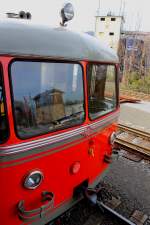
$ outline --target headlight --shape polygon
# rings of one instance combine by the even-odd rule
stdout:
[[[64,26],[65,25],[65,21],[66,22],[73,19],[74,15],[74,9],[72,4],[70,3],[65,3],[63,7],[60,12],[60,14],[62,18],[62,24],[60,24]]]
[[[32,172],[28,174],[24,181],[24,187],[28,189],[34,189],[38,187],[41,183],[43,179],[43,175],[41,171],[32,171]]]
[[[112,132],[112,134],[110,136],[109,141],[111,145],[113,145],[117,135],[116,136],[116,132]]]

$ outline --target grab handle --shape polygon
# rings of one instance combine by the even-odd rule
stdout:
[[[42,218],[52,207],[53,209],[54,201],[54,194],[51,192],[49,192],[45,191],[41,193],[42,199],[41,201],[44,202],[46,201],[47,203],[42,205],[41,207],[31,210],[27,211],[26,209],[25,211],[25,201],[23,200],[19,201],[17,208],[18,208],[18,214],[20,219],[24,221],[28,221]]]

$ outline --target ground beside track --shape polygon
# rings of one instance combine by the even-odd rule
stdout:
[[[105,185],[113,194],[121,197],[122,205],[118,211],[122,214],[127,217],[129,217],[132,212],[136,209],[138,209],[143,212],[150,215],[150,162],[146,161],[143,160],[139,162],[135,162],[127,159],[121,156],[118,159],[111,164],[109,171],[105,177],[103,181]]]
[[[133,98],[138,100],[149,101],[150,103],[150,94],[146,94],[138,91],[129,90],[123,89],[120,87],[120,96],[123,96],[129,98]]]
[[[107,174],[103,180],[102,185],[108,190],[116,197],[120,197],[121,201],[121,205],[117,207],[116,211],[127,218],[131,218],[130,217],[135,210],[139,210],[148,215],[149,217],[149,222],[145,223],[145,225],[150,225],[150,162],[146,161],[134,162],[127,159],[121,156],[120,156],[117,161],[114,161],[111,165],[109,170]],[[98,216],[100,218],[99,222],[95,221],[94,223],[94,216],[93,219],[93,224],[92,222],[87,225],[122,225],[115,220],[111,217],[106,215],[103,217]],[[97,216],[96,213],[95,212],[95,217]]]
[[[132,125],[140,129],[142,129],[148,132],[150,132],[150,102],[146,102],[142,101],[139,103],[125,103],[121,104],[121,110],[119,122],[122,123],[124,123],[130,126],[131,125]]]

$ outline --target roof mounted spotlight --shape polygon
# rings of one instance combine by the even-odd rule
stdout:
[[[27,19],[31,19],[32,17],[31,13],[30,12],[26,12],[26,17]]]
[[[62,26],[66,26],[65,22],[66,23],[68,21],[73,19],[74,15],[74,9],[72,4],[70,3],[65,3],[62,8],[60,12],[61,18],[62,18],[62,22],[59,24]]]
[[[19,14],[19,18],[22,19],[31,19],[32,16],[30,12],[28,12],[20,11]]]
[[[23,19],[26,18],[26,13],[24,11],[20,11],[19,14],[19,18]]]
[[[15,13],[11,12],[6,13],[8,18],[22,19],[31,19],[32,16],[30,12],[20,11],[19,13]]]

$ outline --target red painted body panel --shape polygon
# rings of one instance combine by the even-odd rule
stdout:
[[[53,192],[55,196],[54,201],[54,211],[61,204],[72,198],[74,189],[76,187],[81,183],[86,180],[88,181],[89,185],[93,183],[98,176],[108,167],[108,164],[104,162],[104,154],[111,155],[111,147],[109,143],[109,136],[116,128],[116,122],[111,123],[95,133],[96,134],[87,133],[83,139],[79,141],[72,141],[70,145],[64,143],[63,150],[59,151],[59,146],[53,149],[38,153],[34,153],[33,155],[24,156],[20,159],[18,158],[7,161],[1,162],[0,167],[0,178],[1,182],[0,193],[0,224],[10,225],[16,225],[24,223],[18,217],[17,205],[20,200],[24,200],[26,209],[29,210],[39,207],[41,203],[41,193],[44,191],[48,191]],[[10,130],[10,135],[8,141],[4,144],[0,146],[0,152],[2,147],[8,146],[15,144],[23,143],[36,140],[45,137],[61,133],[66,131],[59,131],[52,134],[48,134],[28,139],[29,140],[21,140],[17,138],[15,133],[11,100],[8,72],[8,65],[12,58],[8,57],[0,57],[0,61],[3,67],[4,81],[6,94],[7,108]],[[28,190],[23,187],[23,180],[26,174],[33,170],[39,170],[43,172],[44,176],[43,182],[41,184],[36,190]],[[86,103],[86,118],[83,125],[67,129],[67,131],[75,129],[91,124],[97,121],[105,120],[109,115],[105,116],[92,122],[88,118],[88,107]],[[70,168],[74,162],[80,162],[80,171],[76,174],[70,174]],[[86,73],[86,62],[81,62],[84,68],[85,96],[87,103]],[[88,149],[93,149],[91,154]],[[116,112],[111,113],[112,117]]]

